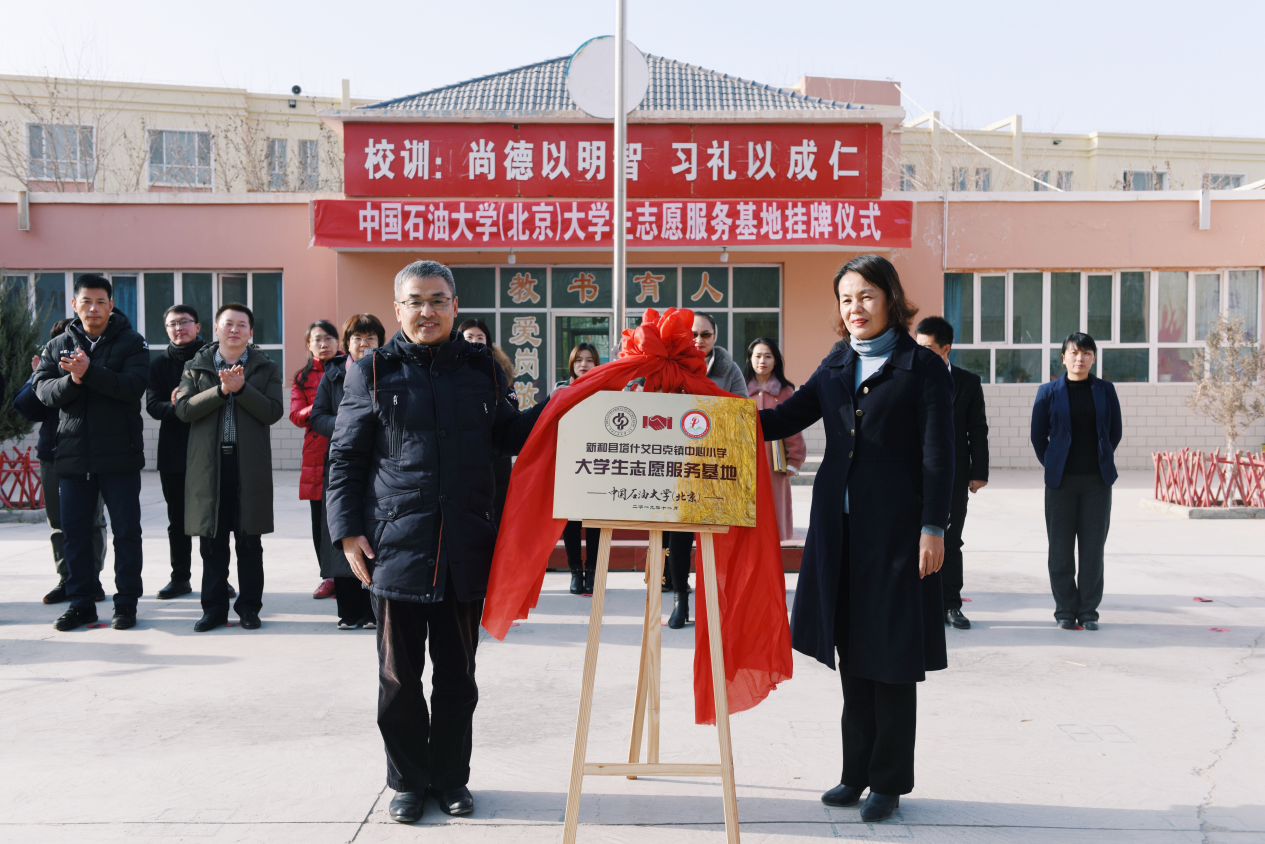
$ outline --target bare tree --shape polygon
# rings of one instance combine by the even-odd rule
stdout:
[[[1222,313],[1208,333],[1205,349],[1196,350],[1192,371],[1196,375],[1195,392],[1187,399],[1187,406],[1197,415],[1207,418],[1225,430],[1228,452],[1233,458],[1240,434],[1254,422],[1265,417],[1265,387],[1261,380],[1265,370],[1265,352],[1245,331],[1243,318],[1228,318]]]

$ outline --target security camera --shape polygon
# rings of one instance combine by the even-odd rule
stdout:
[[[294,85],[291,89],[292,94],[297,95],[301,94],[302,88],[298,85]]]

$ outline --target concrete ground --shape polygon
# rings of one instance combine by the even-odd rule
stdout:
[[[211,842],[556,842],[561,836],[589,601],[568,594],[566,575],[548,574],[539,610],[501,643],[485,638],[481,645],[472,787],[478,806],[470,819],[451,820],[431,804],[419,827],[396,825],[385,816],[384,760],[375,724],[376,682],[373,633],[336,631],[333,602],[311,600],[317,578],[306,503],[297,501],[297,473],[277,476],[278,532],[264,539],[268,582],[261,630],[191,631],[200,611],[196,596],[165,603],[151,597],[166,580],[164,511],[156,475],[145,475],[146,594],[137,630],[54,632],[51,622],[65,609],[38,601],[55,584],[46,532],[38,525],[0,525],[0,841],[22,842],[206,841]],[[945,842],[1265,842],[1265,523],[1185,521],[1138,509],[1150,477],[1131,473],[1117,484],[1100,632],[1056,630],[1046,574],[1041,480],[1033,471],[999,471],[973,502],[966,529],[969,631],[949,630],[950,666],[920,686],[917,786],[889,824],[862,825],[856,809],[826,809],[818,795],[838,781],[840,692],[835,673],[796,654],[795,676],[757,708],[732,719],[742,838],[749,843],[816,839]],[[716,780],[589,778],[581,810],[580,842],[722,842],[722,806]],[[592,762],[626,759],[644,590],[637,573],[611,576],[589,753]],[[693,627],[664,633],[663,761],[716,761],[715,730],[691,724]],[[806,523],[809,488],[796,488],[797,513]]]

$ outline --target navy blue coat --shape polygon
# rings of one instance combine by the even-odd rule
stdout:
[[[888,683],[916,682],[925,679],[925,671],[947,668],[940,573],[919,579],[919,548],[922,526],[948,527],[954,469],[953,384],[945,362],[902,331],[887,363],[853,394],[858,356],[850,347],[831,352],[804,386],[776,408],[759,411],[765,440],[784,439],[823,418],[827,444],[814,484],[810,525],[794,600],[791,625],[793,648],[835,668],[835,613],[843,545],[842,523],[845,489],[850,493],[850,614],[846,668],[850,675]]]
[[[367,536],[376,556],[371,563],[373,593],[388,599],[429,602],[442,597],[449,573],[459,601],[467,602],[484,598],[497,532],[493,503],[495,492],[493,453],[514,454],[522,447],[544,403],[523,414],[504,399],[508,380],[485,346],[468,342],[455,331],[448,342],[434,347],[414,345],[400,331],[384,346],[347,367],[329,450],[329,479],[325,498],[330,535],[334,543],[351,536]]]
[[[37,455],[40,461],[53,461],[55,454],[56,438],[59,416],[58,411],[43,404],[34,391],[34,375],[17,392],[13,400],[13,408],[28,421],[41,423],[36,446]]]
[[[1070,403],[1065,376],[1039,386],[1033,408],[1031,427],[1031,440],[1038,459],[1045,468],[1045,484],[1053,488],[1060,488],[1072,441]],[[1090,386],[1095,408],[1098,440],[1097,447],[1098,461],[1104,482],[1110,487],[1119,476],[1114,464],[1114,452],[1122,437],[1122,416],[1119,402],[1113,383],[1091,376]]]

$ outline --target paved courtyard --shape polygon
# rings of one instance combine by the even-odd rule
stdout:
[[[454,821],[430,803],[423,823],[409,828],[387,820],[383,754],[375,724],[376,666],[372,632],[335,630],[333,602],[310,599],[317,580],[306,502],[297,501],[297,472],[277,476],[278,532],[264,539],[267,579],[262,630],[191,631],[200,611],[196,596],[165,603],[151,598],[166,579],[165,524],[157,475],[144,475],[146,589],[137,630],[55,632],[50,625],[66,606],[47,607],[38,600],[55,582],[44,526],[0,524],[0,840],[15,842],[205,841],[210,842],[557,842],[561,833],[589,602],[567,594],[564,574],[548,574],[538,612],[500,643],[485,637],[479,650],[481,702],[476,717],[472,817]],[[1150,476],[1127,472],[1116,488],[1100,632],[1056,630],[1048,588],[1040,475],[1003,469],[972,502],[966,530],[967,631],[949,630],[950,666],[920,686],[917,786],[890,823],[865,826],[854,809],[827,809],[818,795],[838,781],[840,692],[834,673],[796,654],[795,676],[759,707],[733,718],[733,740],[743,841],[790,842],[818,839],[944,842],[1265,842],[1265,522],[1190,522],[1138,509]],[[721,794],[715,780],[588,778],[581,814],[580,842],[723,842]],[[612,574],[588,756],[594,762],[626,759],[644,591],[639,574]],[[693,628],[664,631],[663,761],[716,761],[715,730],[691,724]],[[809,487],[795,488],[797,515],[806,527]]]

